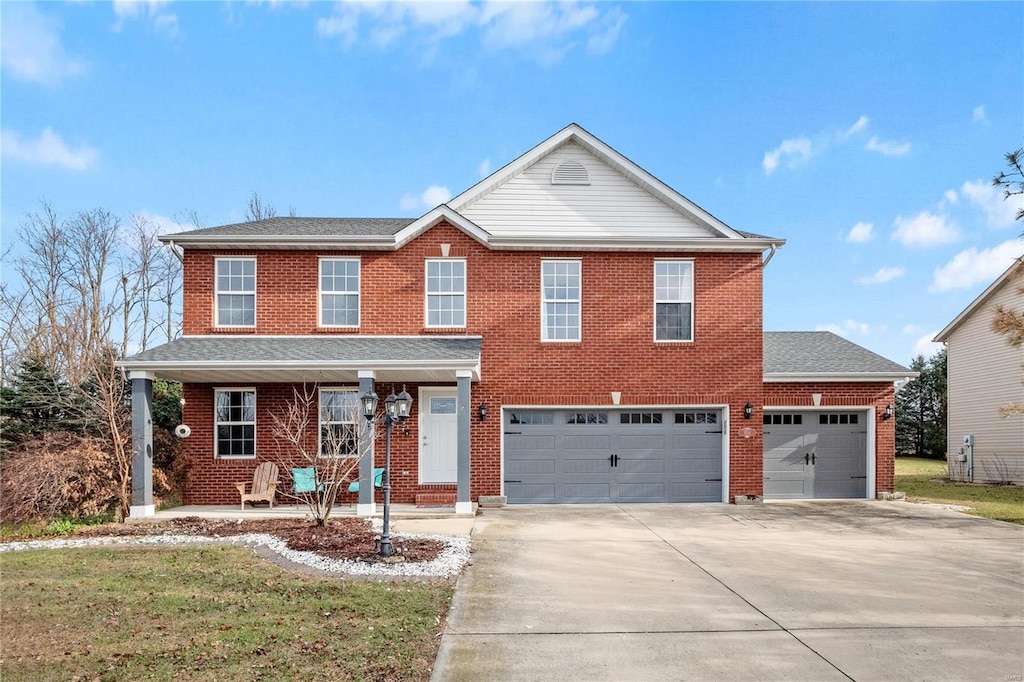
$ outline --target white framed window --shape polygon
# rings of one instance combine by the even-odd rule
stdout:
[[[541,322],[541,337],[543,341],[581,341],[581,260],[542,260],[541,265],[541,291],[542,299]]]
[[[214,452],[216,458],[256,458],[256,388],[226,388],[215,390],[214,403],[215,407]]]
[[[321,258],[319,262],[320,300],[320,327],[358,327],[360,323],[360,278],[361,267],[359,258]]]
[[[426,288],[426,327],[464,327],[466,323],[466,261],[461,259],[428,259],[425,264],[426,270],[425,282]]]
[[[654,264],[654,325],[655,341],[693,341],[693,262],[688,260],[656,260]]]
[[[217,258],[215,262],[216,278],[216,326],[225,327],[255,327],[256,269],[256,258]]]
[[[357,388],[321,388],[319,394],[320,409],[319,434],[319,457],[357,457],[359,453],[359,435],[360,403]]]

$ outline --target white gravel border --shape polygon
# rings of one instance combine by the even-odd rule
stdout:
[[[126,546],[176,545],[185,544],[230,544],[251,547],[264,546],[290,561],[324,572],[371,577],[431,577],[450,578],[459,575],[470,560],[470,538],[465,536],[402,534],[394,537],[433,540],[443,543],[445,547],[435,560],[424,562],[375,563],[328,558],[312,552],[289,549],[281,538],[266,534],[252,533],[227,537],[217,537],[186,535],[163,535],[127,537],[113,536],[95,538],[40,540],[0,543],[0,553],[46,549],[71,549],[84,547],[117,545]]]

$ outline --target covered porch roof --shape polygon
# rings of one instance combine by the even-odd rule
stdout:
[[[184,337],[119,361],[119,366],[130,372],[147,372],[161,378],[191,383],[355,382],[360,371],[373,371],[379,382],[454,382],[458,372],[470,372],[473,381],[480,381],[480,355],[482,336],[401,336],[333,335],[302,336],[211,335]]]

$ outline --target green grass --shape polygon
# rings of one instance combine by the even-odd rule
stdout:
[[[906,493],[910,500],[924,500],[935,503],[971,506],[970,514],[1024,525],[1024,487],[949,482],[946,461],[917,458],[899,457],[895,461],[895,489]]]
[[[77,518],[66,517],[62,516],[52,520],[36,520],[21,522],[0,524],[0,537],[4,540],[43,539],[69,535],[81,528],[109,523],[115,518],[112,512],[107,514]]]
[[[453,589],[447,582],[378,582],[316,578],[288,572],[255,557],[251,550],[233,547],[178,547],[152,549],[97,548],[16,552],[0,554],[0,642],[0,677],[6,682],[16,680],[244,679],[249,680],[427,680],[430,674]]]

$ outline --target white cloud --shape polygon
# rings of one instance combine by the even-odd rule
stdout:
[[[898,216],[894,222],[895,230],[891,238],[909,247],[929,247],[954,242],[959,239],[960,234],[954,222],[945,216],[933,214],[927,211],[923,211],[916,216],[909,218]]]
[[[986,213],[989,228],[998,229],[1014,226],[1017,211],[1024,207],[1024,195],[1012,195],[1008,198],[1004,198],[1002,191],[995,187],[991,183],[979,180],[965,182],[959,192],[972,203],[980,208]]]
[[[931,341],[940,330],[935,330],[917,339],[914,345],[913,353],[914,357],[921,355],[927,358],[932,356],[943,347],[943,344]]]
[[[83,63],[71,58],[65,53],[60,36],[61,25],[57,19],[39,12],[33,5],[25,3],[5,3],[3,10],[3,20],[0,24],[0,61],[4,72],[17,79],[52,86],[56,85],[65,77],[82,73],[85,68]]]
[[[983,105],[979,105],[974,108],[972,114],[972,122],[977,123],[984,123],[988,122],[985,106]]]
[[[865,150],[877,152],[885,156],[902,156],[908,153],[911,148],[911,142],[893,142],[880,140],[877,136],[873,136],[865,146]]]
[[[781,162],[785,161],[788,168],[795,168],[810,159],[812,152],[812,143],[810,139],[805,137],[784,140],[777,148],[766,153],[763,159],[763,166],[766,176],[770,176],[778,167]]]
[[[136,217],[140,218],[156,226],[159,234],[170,234],[183,231],[188,228],[180,224],[177,219],[143,210],[136,213]]]
[[[873,224],[868,222],[859,222],[850,229],[845,241],[852,243],[867,243],[873,239]]]
[[[112,5],[116,20],[112,30],[121,31],[127,21],[142,18],[147,18],[151,20],[156,31],[168,37],[176,37],[180,35],[180,30],[177,15],[166,10],[169,0],[113,0]]]
[[[556,63],[571,50],[582,45],[588,54],[599,55],[613,50],[628,16],[615,6],[606,10],[598,5],[574,2],[489,2],[477,3],[461,0],[457,2],[335,2],[330,16],[317,19],[316,30],[320,36],[339,39],[346,49],[364,42],[380,49],[411,43],[434,50],[443,39],[476,31],[483,47],[491,52],[511,51],[544,64]]]
[[[489,158],[485,158],[479,165],[477,170],[480,177],[481,178],[487,177],[491,171],[491,163]]]
[[[904,268],[898,267],[883,267],[871,275],[858,278],[857,282],[862,285],[869,285],[886,283],[903,276],[906,272]]]
[[[447,202],[452,196],[450,190],[445,186],[431,185],[419,195],[407,194],[402,197],[399,204],[402,211],[407,211],[424,208],[432,209],[439,205]]]
[[[851,127],[839,133],[839,138],[845,140],[853,135],[866,129],[870,122],[870,118],[862,114],[858,119]]]
[[[938,293],[969,288],[978,284],[990,283],[1007,270],[1014,260],[1024,254],[1024,241],[1014,238],[991,248],[979,250],[973,247],[957,253],[949,262],[935,271],[932,283],[929,287],[929,292]]]
[[[843,337],[847,337],[855,335],[864,336],[870,335],[871,329],[869,324],[855,321],[851,319],[848,319],[839,324],[821,324],[816,327],[816,331],[828,331]]]
[[[91,167],[99,157],[98,151],[88,146],[70,148],[59,135],[47,126],[37,139],[25,139],[13,130],[4,130],[0,136],[0,150],[4,157],[38,165],[50,165],[72,170],[85,170]]]

